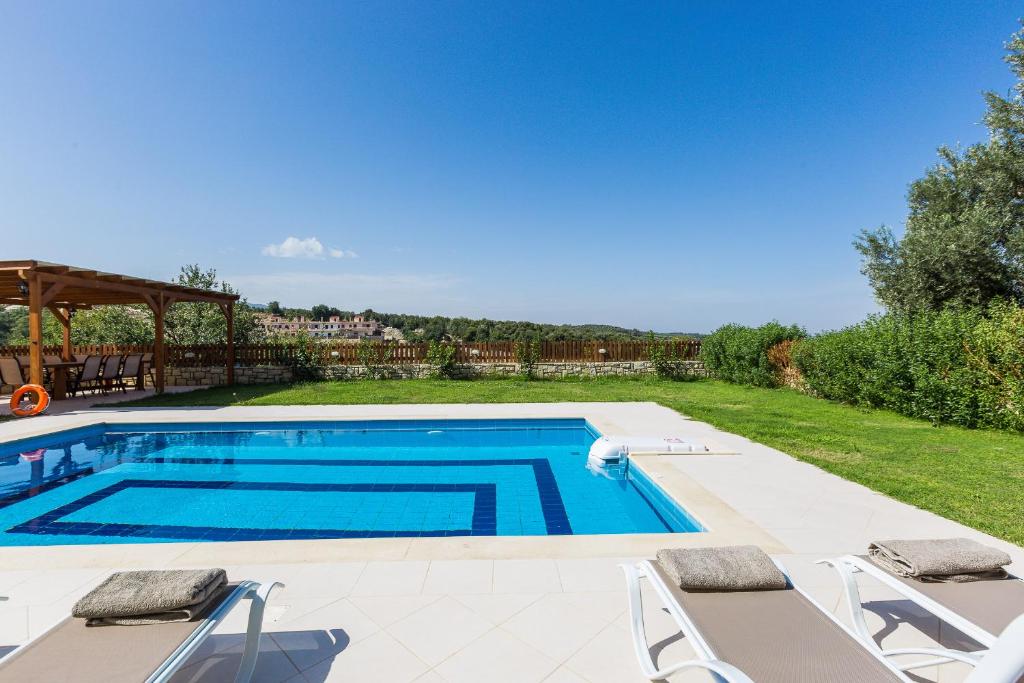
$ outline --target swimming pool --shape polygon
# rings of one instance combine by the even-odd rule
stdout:
[[[583,419],[522,420],[351,421],[101,425],[0,445],[0,545],[34,545],[439,536],[510,536],[690,532],[703,531],[700,524],[635,467],[617,479],[596,475],[586,468],[588,448],[600,434]]]

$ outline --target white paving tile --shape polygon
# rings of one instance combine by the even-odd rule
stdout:
[[[428,561],[376,561],[368,563],[351,591],[352,596],[390,596],[417,595],[421,593],[429,565]]]
[[[494,562],[489,560],[435,560],[430,562],[422,592],[426,594],[489,594],[492,590]]]
[[[542,594],[537,593],[525,594],[509,593],[505,594],[475,595],[459,595],[451,596],[494,625],[500,625],[541,598]]]
[[[543,593],[560,592],[562,587],[556,562],[552,560],[534,560],[499,560],[494,562],[493,577],[493,593]]]
[[[321,608],[283,624],[277,623],[267,625],[267,629],[277,645],[283,650],[296,666],[301,671],[341,652],[351,643],[356,643],[371,636],[381,630],[378,625],[346,599],[340,599]]]
[[[490,623],[451,597],[443,597],[437,601],[388,627],[388,632],[427,664],[435,666],[454,654],[471,642],[493,628]]]
[[[482,681],[493,683],[531,683],[543,681],[559,664],[510,634],[497,628],[466,646],[449,659],[435,668],[445,681],[452,683],[476,683]]]
[[[419,659],[386,632],[382,631],[360,642],[352,644],[330,659],[325,660],[302,672],[307,683],[410,683],[428,671],[427,665]]]
[[[544,683],[587,683],[586,679],[583,678],[575,673],[570,669],[564,666],[562,666],[554,671],[551,675],[544,679]]]
[[[416,595],[412,596],[353,596],[350,600],[363,612],[376,622],[380,627],[384,628],[435,602],[442,597],[438,595]]]
[[[504,623],[502,628],[559,662],[564,661],[623,613],[626,608],[624,593],[602,593],[550,594],[546,595]]]
[[[568,592],[590,592],[619,590],[625,586],[623,572],[618,568],[619,561],[615,559],[599,558],[601,559],[560,559],[556,563],[563,591]]]

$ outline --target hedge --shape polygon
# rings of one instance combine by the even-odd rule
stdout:
[[[785,341],[798,339],[806,335],[798,326],[786,326],[774,321],[756,328],[733,324],[723,325],[701,341],[701,359],[710,375],[729,382],[764,387],[776,387],[780,385],[779,373],[769,356],[769,349]]]
[[[804,339],[793,348],[792,358],[810,392],[824,398],[865,406],[887,408],[906,415],[966,426],[1024,430],[1024,308],[999,302],[988,309],[955,309],[910,315],[893,313],[871,317],[858,325]]]

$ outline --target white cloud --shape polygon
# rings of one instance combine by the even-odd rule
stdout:
[[[281,244],[271,244],[262,248],[261,253],[264,255],[279,258],[294,258],[319,260],[329,256],[333,258],[358,258],[354,251],[325,247],[315,236],[302,239],[290,235]]]

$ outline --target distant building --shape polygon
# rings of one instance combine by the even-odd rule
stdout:
[[[291,318],[276,315],[266,314],[258,316],[258,321],[269,335],[294,335],[305,333],[314,338],[333,339],[357,339],[365,337],[383,337],[384,326],[376,320],[368,320],[358,314],[349,319],[344,319],[338,316],[331,316],[327,321],[312,320],[302,316]]]

